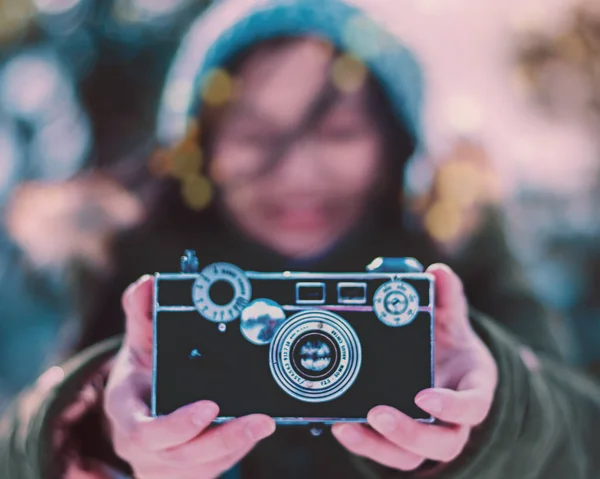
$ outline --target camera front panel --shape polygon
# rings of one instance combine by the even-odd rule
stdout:
[[[278,274],[244,273],[249,284],[227,285],[213,280],[210,293],[194,293],[194,288],[208,283],[197,275],[157,275],[156,287],[155,330],[155,372],[153,407],[156,414],[167,414],[184,405],[203,399],[214,400],[220,407],[220,418],[231,418],[253,413],[265,413],[284,422],[311,421],[334,422],[339,419],[364,420],[369,409],[379,404],[391,405],[415,418],[430,419],[414,403],[415,394],[433,385],[432,333],[433,329],[433,284],[429,276],[422,274],[401,275],[383,274],[312,274],[286,273]],[[206,299],[217,306],[202,313]]]

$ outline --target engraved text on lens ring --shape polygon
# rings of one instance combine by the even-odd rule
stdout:
[[[244,271],[234,265],[226,263],[215,263],[205,268],[198,276],[192,288],[192,298],[195,306],[202,316],[210,321],[223,323],[232,321],[238,318],[251,299],[251,285]],[[228,303],[223,305],[217,304],[211,299],[210,292],[211,286],[220,281],[225,281],[232,285],[233,293],[233,297]]]

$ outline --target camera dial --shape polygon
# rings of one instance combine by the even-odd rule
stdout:
[[[221,323],[225,323],[237,319],[248,304],[251,297],[251,285],[244,271],[234,265],[227,263],[215,263],[203,269],[194,283],[192,290],[193,303],[200,314],[209,321]]]
[[[383,323],[388,326],[395,327],[404,326],[412,322],[418,313],[419,305],[419,298],[418,294],[414,288],[405,282],[398,280],[392,280],[382,285],[376,290],[373,301],[374,309],[377,318]]]

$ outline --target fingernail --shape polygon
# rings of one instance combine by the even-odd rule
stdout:
[[[153,276],[149,274],[146,274],[142,276],[136,281],[136,284],[140,284],[148,280]]]
[[[432,413],[438,413],[442,411],[442,402],[440,398],[432,395],[426,395],[428,396],[423,396],[416,399],[415,401],[417,405],[426,411]]]
[[[335,434],[341,438],[345,443],[351,445],[355,445],[361,442],[362,437],[353,427],[346,425],[340,426],[337,430]]]
[[[196,426],[205,426],[212,421],[215,417],[218,411],[218,406],[213,403],[207,403],[198,406],[198,411],[193,414],[192,421]]]
[[[247,424],[246,429],[246,433],[253,441],[257,441],[262,439],[272,434],[275,430],[275,422],[263,419],[258,420],[252,420]]]
[[[384,433],[391,432],[396,428],[397,422],[395,418],[391,414],[387,413],[380,413],[382,414],[375,415],[373,419],[374,425]]]

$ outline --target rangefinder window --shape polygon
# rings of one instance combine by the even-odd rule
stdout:
[[[367,300],[366,296],[366,292],[367,288],[365,283],[338,283],[338,302],[341,304],[366,304]]]
[[[296,300],[297,304],[325,304],[325,283],[297,283],[296,288]]]

